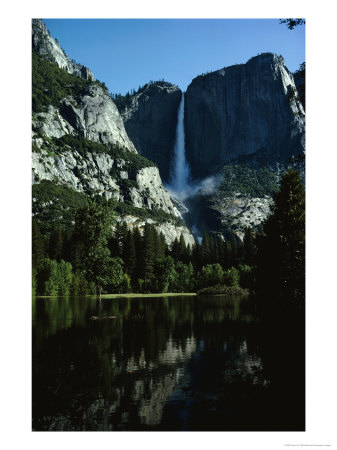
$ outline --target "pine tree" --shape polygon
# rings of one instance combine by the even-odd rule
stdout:
[[[238,241],[235,235],[233,234],[232,233],[230,241],[231,247],[231,266],[235,266],[237,264],[238,256]]]
[[[232,265],[232,246],[230,241],[226,241],[225,243],[224,250],[224,260],[223,267],[226,268],[230,268]]]
[[[179,240],[178,249],[178,260],[186,264],[188,263],[188,256],[187,249],[183,235],[181,233]]]
[[[255,264],[257,250],[255,242],[255,238],[252,232],[251,228],[247,228],[245,231],[244,239],[243,240],[244,260],[246,264],[251,266]]]
[[[192,258],[192,263],[194,267],[196,270],[200,270],[203,264],[202,263],[202,257],[201,244],[198,243],[200,242],[196,242],[194,246],[193,245],[191,260]]]
[[[146,285],[150,286],[153,276],[154,265],[155,255],[155,230],[153,226],[147,223],[146,223],[144,228],[143,245],[143,252],[144,274],[144,280]]]
[[[276,194],[271,216],[266,221],[264,227],[264,235],[258,238],[257,275],[257,288],[259,292],[289,299],[303,300],[305,289],[305,197],[304,188],[298,172],[291,170],[283,175],[280,187],[280,191]]]
[[[63,256],[64,240],[64,236],[63,227],[59,224],[53,224],[50,235],[48,252],[50,259],[56,260],[59,262]]]
[[[131,278],[133,277],[136,265],[136,253],[134,240],[133,233],[129,230],[127,233],[126,239],[123,250],[123,260],[125,264],[125,268],[127,273]]]
[[[211,250],[210,241],[210,237],[205,231],[201,245],[201,256],[202,266],[204,266],[210,263],[211,257]]]
[[[155,240],[155,252],[156,258],[163,258],[166,256],[166,252],[167,248],[166,241],[164,236],[162,232],[158,233],[155,229],[154,242]]]
[[[143,254],[143,239],[138,228],[136,228],[133,233],[134,242],[136,258],[136,262],[132,282],[135,286],[138,280],[139,279],[143,279],[144,277]]]
[[[34,268],[38,269],[42,267],[44,262],[45,254],[45,246],[44,239],[41,233],[39,226],[35,220],[33,218],[32,223],[32,264]]]
[[[74,238],[73,240],[75,245],[74,264],[75,269],[84,270],[88,280],[94,282],[96,286],[97,292],[101,297],[102,288],[109,283],[111,284],[116,273],[119,277],[119,271],[115,270],[115,259],[110,257],[110,251],[108,247],[108,241],[111,237],[113,232],[114,218],[114,213],[110,203],[100,205],[92,204],[77,211],[75,219]]]
[[[179,243],[178,238],[175,238],[173,242],[172,247],[170,252],[170,256],[172,257],[174,261],[178,261],[179,259]]]

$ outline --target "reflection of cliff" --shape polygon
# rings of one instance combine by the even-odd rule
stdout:
[[[33,346],[33,430],[165,430],[231,429],[242,424],[243,416],[249,425],[254,414],[257,399],[262,412],[272,407],[264,391],[269,391],[270,370],[266,370],[268,362],[261,352],[261,336],[259,324],[250,313],[249,305],[242,301],[217,298],[186,300],[179,298],[171,298],[160,301],[124,299],[87,303],[73,301],[57,302],[47,308],[44,301],[37,302],[34,315]],[[89,320],[92,315],[102,318],[102,320]],[[113,320],[103,318],[115,315]]]
[[[242,381],[248,381],[255,385],[257,384],[268,385],[269,381],[263,378],[262,374],[263,368],[262,359],[254,353],[249,353],[247,346],[247,341],[243,340],[240,344],[238,351],[229,359],[226,361],[224,373],[224,378],[227,383],[230,383],[239,379]]]
[[[161,422],[163,410],[166,401],[171,394],[175,387],[177,382],[176,372],[175,370],[172,374],[166,375],[158,381],[153,383],[151,379],[152,386],[150,398],[145,400],[143,397],[140,401],[140,405],[138,409],[139,416],[142,424],[151,425],[157,425]]]
[[[141,423],[148,425],[158,425],[161,421],[164,405],[179,381],[180,373],[179,363],[183,363],[190,359],[196,348],[196,340],[193,336],[192,338],[187,338],[183,345],[175,342],[170,338],[167,342],[166,349],[159,354],[158,361],[155,366],[159,369],[162,365],[170,367],[169,374],[159,378],[155,377],[150,379],[151,388],[149,391],[149,398],[144,398],[144,382],[137,385],[134,397],[135,401],[139,399],[140,403],[138,411],[141,419]],[[140,392],[143,397],[138,397]]]
[[[114,366],[112,370],[113,374],[109,395],[98,393],[98,397],[75,414],[78,416],[77,424],[68,414],[60,414],[50,420],[48,430],[71,430],[75,429],[98,430],[124,430],[135,429],[135,423],[139,424],[138,428],[157,425],[161,423],[164,407],[168,399],[179,382],[183,366],[190,359],[196,348],[196,339],[192,337],[182,340],[176,341],[170,337],[166,343],[166,347],[158,353],[158,357],[152,361],[146,359],[144,348],[137,357],[132,355],[120,363],[116,362],[116,355],[112,354],[108,355],[108,359]],[[70,409],[76,408],[74,401]]]

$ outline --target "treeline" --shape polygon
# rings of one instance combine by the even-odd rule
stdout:
[[[166,243],[164,235],[158,232],[153,225],[146,223],[142,234],[139,229],[129,230],[125,223],[115,224],[114,219],[114,209],[111,204],[93,204],[80,209],[76,214],[74,230],[55,222],[48,236],[43,235],[37,222],[33,220],[33,293],[40,295],[79,295],[106,292],[113,293],[140,292],[144,293],[155,292],[191,292],[221,283],[234,287],[252,288],[252,269],[249,265],[256,252],[251,231],[247,230],[243,243],[234,235],[226,242],[219,236],[205,234],[201,244],[197,243],[192,247],[186,245],[183,236],[175,240],[170,248]]]
[[[182,236],[174,241],[172,247],[168,248],[163,234],[157,232],[153,225],[146,223],[141,234],[140,229],[129,230],[125,223],[117,224],[113,203],[93,203],[77,210],[73,231],[55,223],[48,236],[43,236],[37,223],[33,220],[33,293],[40,295],[74,295],[138,292],[142,293],[161,292],[175,292],[226,293],[230,294],[245,293],[245,289],[267,298],[270,304],[281,297],[287,302],[292,301],[299,305],[303,305],[305,286],[305,205],[304,188],[298,172],[291,170],[283,176],[270,217],[265,221],[262,233],[256,234],[247,228],[242,242],[234,235],[225,241],[220,236],[205,234],[201,243],[197,243],[192,247],[186,245]]]
[[[171,86],[171,84],[167,82],[163,79],[157,81],[151,80],[149,82],[142,86],[139,85],[138,90],[135,90],[134,88],[129,91],[124,95],[120,93],[110,93],[110,96],[114,101],[118,108],[120,112],[124,110],[125,108],[130,106],[131,102],[133,96],[143,91],[150,86],[155,85],[153,84],[158,84],[162,86]]]

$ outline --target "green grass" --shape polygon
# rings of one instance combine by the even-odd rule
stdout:
[[[124,293],[122,294],[102,294],[102,298],[106,299],[121,298],[125,297],[126,298],[135,298],[139,297],[144,298],[150,298],[154,297],[158,298],[162,297],[181,296],[195,296],[198,294],[194,293],[149,293],[145,294],[139,293]],[[96,296],[91,296],[94,297]]]
[[[139,293],[124,293],[122,294],[103,294],[102,293],[101,298],[105,299],[124,298],[139,298],[137,297],[146,298],[157,298],[177,296],[195,296],[198,294],[194,293],[149,293],[145,294]],[[51,299],[56,298],[54,299],[65,297],[73,297],[69,295],[67,296],[47,296],[33,295],[34,298],[40,298]],[[96,295],[86,295],[86,297],[94,298],[99,297]]]

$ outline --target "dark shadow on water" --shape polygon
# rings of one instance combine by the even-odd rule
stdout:
[[[205,431],[209,430],[238,431],[304,431],[304,324],[302,318],[275,317],[261,313],[253,299],[216,297],[177,297],[151,299],[137,298],[105,300],[64,298],[54,299],[35,299],[33,307],[33,430],[122,430],[126,431],[181,430]]]

